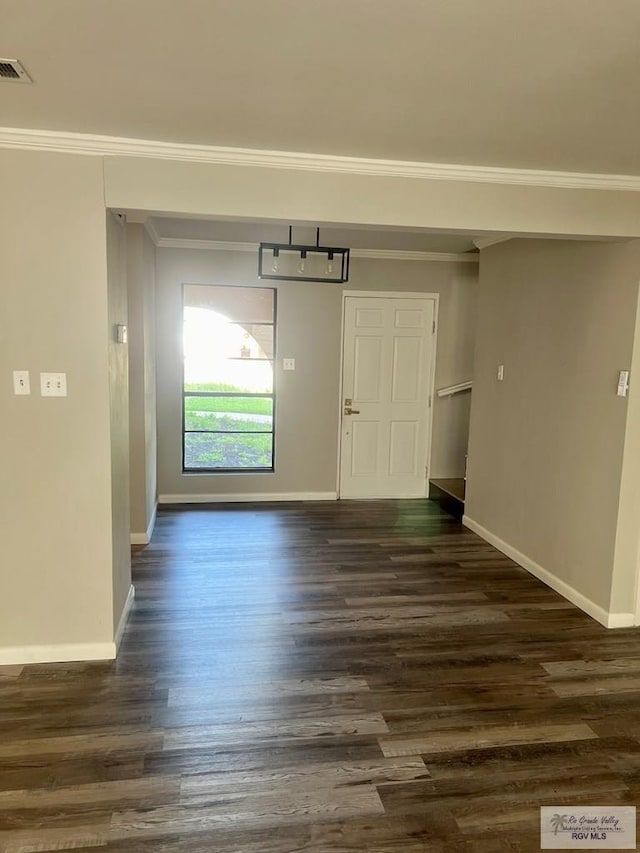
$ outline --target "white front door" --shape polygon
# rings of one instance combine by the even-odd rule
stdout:
[[[426,496],[426,468],[430,435],[435,303],[434,298],[347,296],[345,302],[343,352],[343,386],[340,473],[340,498],[405,498]]]

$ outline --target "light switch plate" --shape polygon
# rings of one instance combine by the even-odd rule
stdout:
[[[617,395],[626,398],[629,384],[629,370],[621,370],[619,373],[619,379],[617,387]]]
[[[497,368],[497,380],[499,381],[503,381],[504,377],[504,365],[500,364]]]
[[[29,371],[23,370],[13,371],[13,375],[14,395],[30,395],[30,382]]]
[[[295,359],[293,358],[284,358],[283,361],[283,370],[291,370],[291,371],[295,370]]]
[[[41,373],[40,378],[41,396],[67,396],[66,373]]]

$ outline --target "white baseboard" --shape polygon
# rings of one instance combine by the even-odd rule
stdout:
[[[147,530],[143,533],[139,533],[131,532],[130,537],[130,544],[135,545],[145,545],[150,543],[156,521],[157,515],[158,502],[156,501]]]
[[[592,601],[569,585],[481,525],[465,514],[462,519],[462,523],[539,579],[604,626],[610,628],[631,627],[634,623],[634,617],[632,613],[610,613]]]
[[[341,493],[340,496],[340,500],[367,501],[377,501],[386,500],[390,501],[395,500],[425,500],[427,496],[424,491],[417,494],[408,492],[391,496],[382,494],[383,495],[352,495]]]
[[[337,500],[337,492],[292,492],[290,493],[254,493],[232,494],[171,494],[159,495],[158,504],[219,503],[234,502],[268,502],[291,501],[332,501]]]
[[[0,648],[0,665],[66,662],[103,660],[113,660],[116,656],[116,646],[114,642],[61,644],[21,646]]]
[[[117,628],[115,634],[114,640],[116,651],[116,653],[119,648],[126,625],[132,608],[134,603],[135,595],[135,589],[133,585],[131,585],[128,592],[127,598],[124,605]]]
[[[5,647],[0,649],[0,665],[47,663],[111,660],[115,659],[128,617],[133,604],[135,592],[131,585],[123,610],[113,642],[60,644]]]
[[[636,623],[634,613],[610,613],[608,619],[608,623],[606,627],[611,628],[623,628],[634,627]]]

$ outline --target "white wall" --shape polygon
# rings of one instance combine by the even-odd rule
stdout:
[[[640,626],[640,419],[640,302],[639,298],[636,313],[633,353],[631,364],[631,387],[629,393],[622,464],[622,472],[610,606],[612,613],[633,611],[635,615],[635,624]]]
[[[126,231],[124,222],[119,221],[112,213],[106,212],[107,240],[108,316],[108,331],[110,418],[112,536],[113,624],[116,631],[123,613],[131,585],[131,567],[129,538],[130,518],[129,451],[129,426],[128,345],[118,342],[115,330],[118,325],[127,325]]]
[[[278,358],[295,357],[296,372],[277,371],[276,472],[255,474],[183,474],[181,470],[181,283],[238,284],[264,286],[272,283],[257,280],[257,255],[250,253],[173,249],[157,250],[158,479],[160,496],[223,494],[328,494],[337,492],[337,469],[342,293],[343,287],[318,283],[275,282],[278,292]],[[352,259],[350,279],[343,289],[437,292],[441,295],[436,376],[436,387],[470,379],[472,366],[475,298],[477,268],[474,264]],[[468,399],[435,402],[432,476],[460,476],[463,472],[468,430]]]
[[[3,226],[0,230],[0,368],[0,472],[0,663],[69,658],[107,657],[113,655],[111,480],[106,239],[102,164],[100,159],[14,150],[0,150],[0,209]],[[41,398],[38,377],[40,371],[67,372],[67,398]],[[28,397],[13,396],[11,370],[25,369],[31,372],[32,394]]]
[[[127,273],[128,295],[130,420],[129,438],[130,452],[131,531],[133,540],[142,544],[148,540],[149,531],[153,525],[157,496],[156,382],[155,321],[155,248],[143,226],[130,223],[127,227]]]
[[[549,574],[547,579],[602,621],[630,624],[635,580],[635,554],[627,558],[627,571],[620,565],[621,584],[614,608],[610,608],[629,400],[616,396],[617,371],[631,367],[640,274],[640,241],[614,244],[517,240],[483,249],[481,257],[466,513],[470,520]],[[504,382],[496,382],[496,365],[504,364]]]

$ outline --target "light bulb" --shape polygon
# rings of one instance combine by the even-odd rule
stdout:
[[[329,275],[333,273],[333,265],[334,253],[329,251],[328,255],[328,259],[326,271]]]
[[[277,273],[279,269],[279,249],[273,249],[273,261],[271,269],[273,273]]]
[[[306,249],[301,251],[300,259],[299,272],[302,272],[301,273],[305,271],[305,263],[307,255]]]

